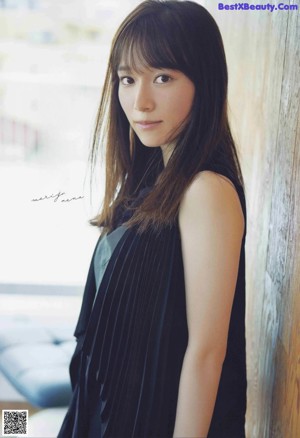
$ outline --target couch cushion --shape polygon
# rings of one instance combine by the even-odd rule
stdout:
[[[73,335],[74,325],[42,325],[38,322],[27,318],[5,318],[0,321],[0,368],[5,376],[24,397],[32,404],[39,407],[56,407],[68,405],[71,395],[71,387],[69,373],[69,364],[76,345]]]
[[[0,353],[8,347],[13,345],[28,344],[33,344],[47,342],[51,342],[52,338],[47,329],[36,322],[27,318],[16,318],[2,317],[0,321]]]

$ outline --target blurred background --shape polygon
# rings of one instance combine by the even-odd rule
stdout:
[[[36,342],[34,335],[41,324],[41,331],[46,327],[48,335],[54,337],[51,327],[68,329],[67,339],[72,337],[79,311],[91,256],[98,237],[98,231],[87,222],[99,209],[103,193],[103,182],[100,169],[94,182],[92,200],[89,186],[88,155],[112,37],[121,21],[138,2],[133,0],[0,0],[0,200],[1,204],[0,229],[0,325],[7,336],[11,336],[18,326],[21,333],[29,329],[25,340],[16,333],[13,348],[2,342],[2,362],[4,368],[13,369],[15,362],[24,361],[17,354],[17,345],[24,341],[28,343]],[[16,371],[14,375],[0,375],[0,405],[2,409],[29,407],[31,414],[42,407],[28,404],[25,382],[22,388],[15,388]],[[40,400],[31,396],[31,402]],[[73,343],[68,353],[74,348]],[[46,342],[56,342],[50,339]]]
[[[138,1],[59,0],[6,0],[0,2],[0,185],[2,208],[0,234],[0,288],[9,286],[11,293],[13,284],[82,286],[83,276],[86,272],[86,258],[96,234],[85,222],[94,212],[90,202],[88,180],[86,176],[88,151],[103,82],[112,35],[120,21]],[[103,183],[99,180],[97,197],[102,195]],[[52,198],[35,201],[31,200],[52,196]],[[67,202],[60,201],[74,198],[84,197]],[[54,195],[65,192],[57,199]]]

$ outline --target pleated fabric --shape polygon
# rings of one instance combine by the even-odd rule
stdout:
[[[96,288],[93,262],[99,239],[93,254],[85,287],[81,311],[74,335],[77,339],[77,345],[70,364],[70,373],[73,395],[69,408],[57,438],[88,438],[90,432],[91,420],[95,407],[99,408],[99,429],[95,438],[125,438],[129,437],[162,438],[173,437],[180,375],[188,338],[185,296],[184,274],[179,227],[177,216],[174,225],[161,228],[160,233],[150,230],[138,236],[136,227],[128,228],[119,241],[108,263],[98,290]],[[245,307],[245,231],[242,244],[238,276],[228,335],[228,345],[208,438],[243,438],[246,407],[246,394]],[[237,189],[246,220],[246,206],[242,188],[238,185]],[[146,194],[149,187],[140,192],[137,202]]]

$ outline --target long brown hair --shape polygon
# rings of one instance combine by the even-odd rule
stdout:
[[[138,225],[137,229],[141,232],[151,226],[156,230],[173,223],[185,191],[197,173],[206,169],[218,170],[226,169],[226,173],[235,183],[244,187],[243,179],[235,145],[230,130],[227,112],[227,94],[228,78],[225,54],[221,34],[215,21],[205,8],[191,1],[165,0],[146,0],[137,6],[121,24],[113,40],[102,96],[97,116],[91,151],[89,158],[93,173],[100,145],[104,154],[106,174],[105,193],[101,212],[89,222],[103,228],[102,233],[110,232],[116,224],[118,215],[122,209],[130,204],[140,189],[150,186],[151,190],[136,209],[127,226]],[[192,80],[195,86],[195,95],[189,119],[176,138],[176,146],[165,168],[160,147],[152,148],[144,146],[130,127],[129,123],[121,107],[118,96],[119,79],[117,73],[121,58],[126,57],[126,62],[134,71],[137,60],[146,66],[179,70]]]

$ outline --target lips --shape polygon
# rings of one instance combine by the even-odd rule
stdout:
[[[136,124],[145,125],[160,123],[162,121],[135,121]]]
[[[144,129],[148,129],[153,128],[159,125],[162,121],[136,121],[134,122],[139,128]]]

